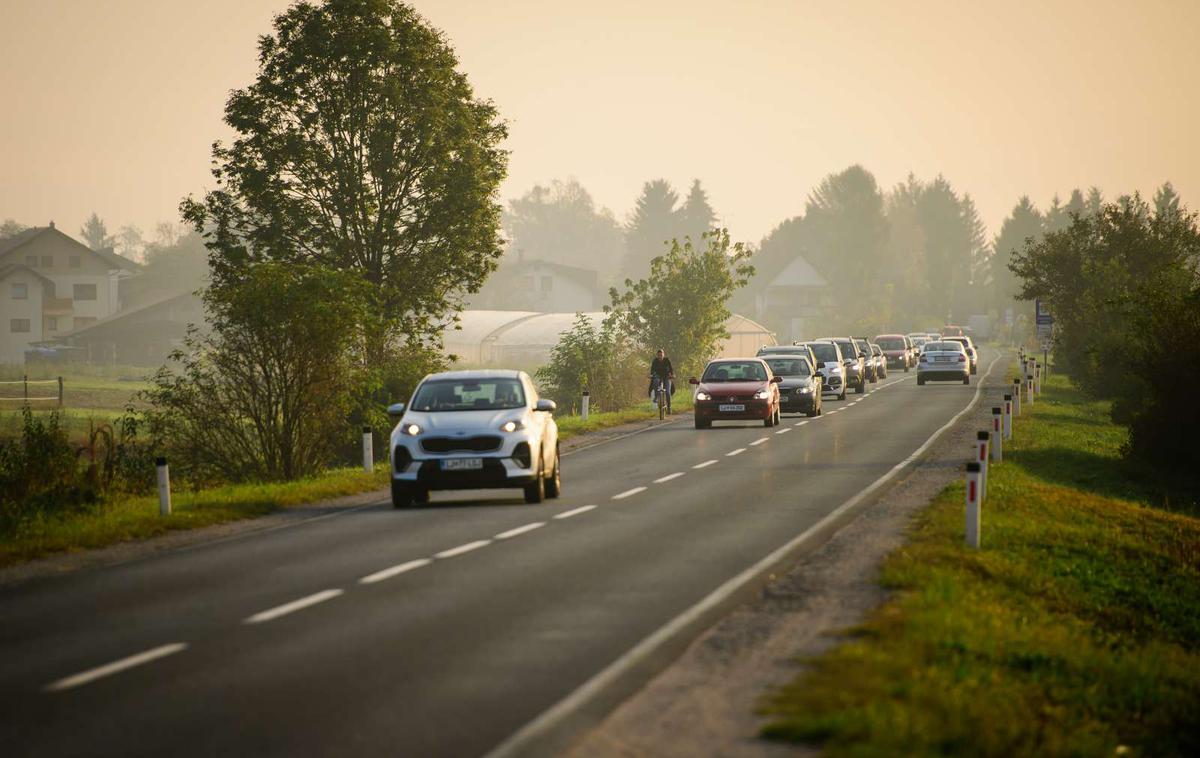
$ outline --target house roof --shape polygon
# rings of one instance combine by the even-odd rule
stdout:
[[[767,286],[772,287],[823,287],[828,286],[827,280],[802,256],[797,255],[771,280]]]
[[[94,250],[62,232],[53,226],[30,228],[12,237],[0,240],[0,257],[24,245],[45,233],[54,233],[64,238],[82,250],[99,257],[112,269],[120,269],[130,271],[137,271],[141,269],[141,265],[116,253],[110,248]]]
[[[6,265],[0,265],[0,281],[2,281],[11,275],[20,271],[28,272],[38,278],[45,284],[53,285],[52,280],[33,269],[22,264],[8,264]]]
[[[182,303],[199,299],[195,292],[189,290],[173,294],[142,305],[138,307],[118,311],[102,319],[65,333],[56,336],[52,342],[85,335],[91,332],[99,332],[110,328],[115,324],[119,325],[132,317],[141,315],[148,311],[166,306],[168,307],[177,302]]]

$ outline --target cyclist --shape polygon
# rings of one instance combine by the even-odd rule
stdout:
[[[674,378],[673,368],[670,359],[666,357],[665,350],[660,348],[651,364],[650,371],[650,386],[649,393],[652,398],[659,380],[666,389],[666,398],[667,412],[671,413],[671,397],[674,392],[673,382]]]

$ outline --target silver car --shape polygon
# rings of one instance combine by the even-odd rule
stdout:
[[[417,387],[409,404],[398,403],[387,408],[390,416],[399,419],[390,436],[393,506],[401,508],[428,501],[430,490],[522,488],[526,502],[539,504],[545,497],[558,498],[561,488],[557,426],[553,416],[555,402],[539,398],[528,374],[513,370],[449,371],[426,376]]]
[[[949,341],[954,341],[963,344],[970,362],[970,374],[977,374],[978,358],[978,352],[970,336],[958,336],[956,337],[945,337],[944,340]]]
[[[956,341],[946,340],[925,343],[918,362],[917,385],[923,385],[928,381],[960,381],[964,384],[970,384],[970,363],[963,345]]]

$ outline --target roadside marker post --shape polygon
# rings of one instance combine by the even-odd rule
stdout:
[[[1014,386],[1013,403],[1013,417],[1020,416],[1021,410],[1021,380],[1018,378],[1014,378],[1013,381]]]
[[[1035,364],[1034,377],[1035,375],[1035,389],[1039,396],[1042,392],[1042,383],[1043,375],[1045,372],[1044,362],[1038,361]]]
[[[1028,402],[1031,407],[1034,405],[1034,380],[1032,374],[1028,374],[1026,378],[1027,387],[1026,388],[1026,397]]]
[[[581,403],[581,407],[580,416],[582,421],[586,422],[589,414],[590,398],[590,393],[587,389],[582,392]]]
[[[980,505],[981,495],[981,468],[979,463],[973,462],[968,462],[966,468],[966,504],[965,527],[965,540],[967,545],[972,548],[978,549],[980,545],[981,527],[981,509]]]
[[[992,429],[990,437],[991,455],[991,461],[997,463],[1002,462],[1002,452],[1003,426],[1002,419],[1003,411],[1001,407],[992,407]]]
[[[166,457],[156,457],[157,482],[160,516],[168,516],[172,514],[170,483],[168,464]]]
[[[362,428],[362,443],[363,469],[365,473],[373,473],[373,436],[371,427],[364,425]]]
[[[1003,409],[1003,421],[1002,436],[1006,439],[1011,439],[1012,433],[1013,400],[1011,394],[1006,394],[1003,396],[1004,402]]]
[[[979,483],[979,499],[981,502],[986,499],[988,464],[989,431],[977,431],[977,452],[976,459],[981,468]]]

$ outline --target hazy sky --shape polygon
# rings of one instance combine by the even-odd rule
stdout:
[[[926,179],[939,173],[974,196],[992,234],[1020,194],[1030,194],[1042,208],[1054,193],[1095,184],[1111,195],[1172,181],[1191,207],[1200,208],[1200,103],[1195,88],[1200,68],[1200,0],[975,2],[867,1],[650,2],[543,0],[419,0],[413,4],[450,38],[478,95],[493,99],[510,123],[511,172],[502,194],[506,201],[539,182],[573,176],[623,219],[645,179],[665,177],[683,191],[694,176],[701,179],[733,237],[756,242],[778,222],[800,211],[811,188],[827,174],[861,162],[888,188],[911,172]],[[220,118],[228,91],[249,84],[256,70],[255,41],[288,0],[0,0],[0,217],[41,225],[52,219],[72,234],[93,209],[114,229],[133,222],[149,235],[157,221],[176,220],[179,198],[209,186],[209,145],[225,133]]]

